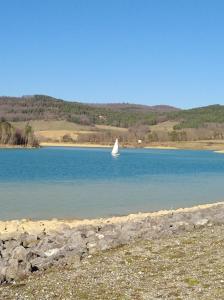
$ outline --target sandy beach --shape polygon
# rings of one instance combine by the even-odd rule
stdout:
[[[173,150],[179,149],[180,149],[180,148],[172,146],[147,146],[143,148],[146,149],[165,149],[170,150],[175,149]]]
[[[153,149],[176,150],[180,149],[193,150],[206,150],[217,151],[221,154],[224,150],[224,145],[223,141],[219,140],[202,140],[200,141],[194,141],[172,142],[168,142],[160,143],[154,142],[150,144],[146,145],[124,145],[126,146],[120,145],[120,146],[124,148],[136,148]],[[96,148],[112,148],[113,145],[94,144],[86,143],[71,143],[51,142],[41,142],[40,145],[42,147],[75,147]]]
[[[111,148],[114,146],[112,145],[92,144],[90,144],[84,143],[86,144],[78,143],[59,143],[45,142],[41,142],[40,145],[42,147],[72,147],[83,148],[81,147],[88,148]],[[155,146],[151,145],[153,146],[146,146],[141,148],[148,149],[165,149],[169,150],[175,149],[179,149],[178,147],[172,146],[162,146],[164,145],[159,146]],[[137,148],[133,145],[128,145],[124,147],[127,148]]]
[[[110,145],[94,144],[88,144],[72,143],[61,143],[45,142],[41,142],[40,145],[42,147],[77,147],[82,148],[80,147],[89,148],[106,148],[113,147]]]
[[[27,146],[26,147],[18,145],[12,145],[4,144],[0,144],[0,150],[1,148],[4,149],[35,149],[35,147]]]

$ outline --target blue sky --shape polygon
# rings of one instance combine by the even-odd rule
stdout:
[[[69,100],[76,100],[86,102],[124,102],[148,104],[168,104],[180,107],[193,107],[217,103],[224,104],[224,1],[218,0],[78,0],[0,0],[0,95],[13,95],[46,94]]]

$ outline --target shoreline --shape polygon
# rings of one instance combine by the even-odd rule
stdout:
[[[95,144],[82,143],[84,144],[78,143],[61,143],[45,142],[41,142],[40,145],[40,147],[67,147],[88,148],[110,148],[113,146],[109,145]]]
[[[5,144],[7,145],[0,144],[0,149],[36,149],[39,147],[25,146],[19,145],[15,145]]]
[[[184,213],[193,213],[199,211],[203,212],[205,210],[215,208],[219,206],[224,206],[224,201],[213,203],[203,204],[190,207],[174,209],[172,210],[161,210],[153,212],[149,212],[141,213],[143,212],[129,214],[124,216],[116,216],[105,218],[83,219],[57,219],[57,218],[42,220],[23,219],[15,220],[6,220],[0,221],[0,236],[18,233],[38,234],[42,232],[60,231],[65,227],[72,229],[85,226],[100,226],[111,225],[124,224],[130,222],[137,222],[142,221],[148,218],[158,218],[167,216],[172,215],[176,215]]]
[[[208,140],[201,140],[203,141],[185,142],[168,142],[160,143],[154,142],[148,145],[130,145],[132,144],[121,146],[121,149],[147,149],[170,150],[204,150],[213,151],[216,153],[224,153],[224,142]],[[77,143],[70,143],[48,142],[40,142],[39,147],[37,148],[46,147],[57,147],[80,148],[103,148],[107,149],[113,147],[113,145],[105,144]],[[35,147],[26,147],[18,145],[0,145],[0,149],[38,149]]]
[[[126,148],[131,149],[145,149],[178,150],[206,150],[213,151],[221,153],[224,152],[224,140],[223,142],[218,140],[217,141],[211,140],[203,140],[199,141],[179,142],[164,142],[159,143],[157,142],[153,142],[150,144],[141,144],[143,145],[132,144],[121,146],[121,148],[126,149]],[[59,147],[90,148],[112,148],[113,146],[114,145],[104,144],[78,143],[69,143],[49,142],[41,142],[39,147]]]
[[[55,219],[49,220],[31,221],[26,219],[0,222],[0,250],[3,255],[0,259],[0,283],[11,283],[23,279],[35,272],[40,272],[45,271],[51,268],[64,265],[69,267],[76,263],[79,267],[82,262],[96,254],[99,256],[106,250],[118,249],[125,245],[130,245],[134,242],[140,243],[142,241],[156,241],[160,238],[167,238],[176,236],[184,232],[192,233],[200,229],[215,226],[224,225],[224,201],[211,204],[205,204],[187,208],[180,208],[176,210],[167,210],[150,213],[145,213],[133,214],[122,217],[114,217],[105,219],[69,220],[59,220]]]

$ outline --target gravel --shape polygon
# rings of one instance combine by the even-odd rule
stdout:
[[[190,231],[180,231],[148,239],[138,239],[126,245],[121,245],[111,249],[90,254],[81,260],[76,256],[71,256],[69,262],[61,260],[59,264],[48,268],[47,270],[34,272],[29,276],[9,284],[0,285],[0,299],[34,300],[57,299],[88,299],[92,300],[97,299],[105,300],[109,299],[124,300],[129,299],[133,300],[160,299],[207,299],[224,299],[224,224],[201,224]],[[18,248],[15,255],[24,255]]]

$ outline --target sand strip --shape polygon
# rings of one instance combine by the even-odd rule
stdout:
[[[218,203],[200,205],[188,208],[181,208],[174,210],[163,210],[155,212],[143,213],[132,214],[125,216],[117,216],[109,218],[88,219],[78,220],[60,220],[56,219],[48,220],[32,220],[24,219],[20,220],[0,221],[0,234],[22,233],[25,232],[32,234],[34,233],[37,234],[43,231],[47,232],[54,231],[60,231],[60,228],[63,228],[63,226],[69,226],[70,228],[74,228],[80,226],[92,225],[93,226],[98,226],[106,224],[119,224],[129,222],[135,222],[143,220],[148,217],[154,218],[159,217],[170,214],[175,214],[187,212],[192,212],[199,211],[210,208],[216,207],[220,205],[224,206],[224,202],[216,202]]]

